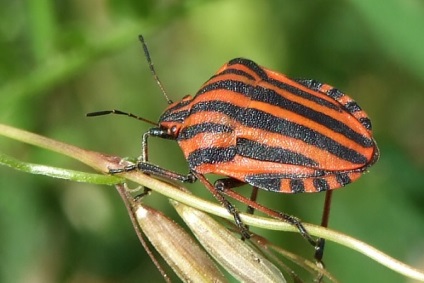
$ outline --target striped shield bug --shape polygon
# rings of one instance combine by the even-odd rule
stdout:
[[[172,102],[168,97],[155,71],[142,36],[140,37],[149,66],[169,105],[160,117],[157,124],[129,113],[116,110],[100,111],[87,114],[89,117],[113,113],[131,116],[155,125],[142,136],[142,154],[137,164],[130,165],[123,168],[110,169],[109,173],[120,173],[125,171],[140,170],[145,173],[186,182],[200,180],[227,209],[233,216],[244,237],[248,238],[249,234],[231,203],[226,200],[224,194],[243,202],[254,208],[295,225],[304,237],[315,246],[320,245],[307,232],[298,219],[284,213],[272,210],[236,193],[232,188],[248,183],[256,188],[281,193],[306,193],[329,191],[342,187],[356,180],[372,165],[378,160],[379,152],[372,135],[371,122],[367,115],[354,100],[334,87],[314,80],[298,79],[291,79],[281,74],[259,66],[251,60],[240,58],[233,59],[220,68],[200,89],[194,96],[186,96],[178,102]],[[188,163],[190,173],[183,175],[167,170],[148,162],[148,137],[157,137],[177,141]],[[204,175],[210,173],[226,177],[211,184]]]

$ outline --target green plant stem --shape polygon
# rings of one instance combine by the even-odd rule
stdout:
[[[0,124],[0,134],[13,139],[47,149],[70,157],[80,161],[100,172],[108,172],[109,168],[114,168],[122,166],[120,158],[82,149],[77,147],[60,142],[35,134],[5,125]],[[310,234],[332,241],[357,251],[385,266],[405,276],[424,282],[424,272],[409,266],[389,256],[367,244],[344,234],[320,226],[304,223],[303,224]],[[144,186],[179,202],[206,212],[231,220],[233,217],[229,214],[225,208],[214,203],[207,201],[183,191],[176,186],[161,181],[148,176],[138,171],[121,173],[120,176]],[[293,232],[299,231],[290,224],[278,220],[241,213],[240,215],[243,222],[248,225],[268,229]],[[117,178],[117,184],[121,179]]]

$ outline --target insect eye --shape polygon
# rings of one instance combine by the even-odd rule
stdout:
[[[178,127],[175,125],[171,127],[170,126],[169,131],[168,129],[170,135],[175,136],[177,135],[178,131]]]

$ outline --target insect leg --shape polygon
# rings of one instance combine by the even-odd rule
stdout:
[[[333,190],[328,190],[330,191],[326,191],[325,200],[322,218],[321,222],[321,226],[325,227],[329,227],[328,226],[329,217],[331,204],[332,194]],[[317,261],[318,262],[322,262],[322,260],[324,253],[325,239],[321,238],[318,239],[318,244],[316,249],[315,256],[314,256]]]
[[[148,162],[148,137],[150,136],[162,138],[167,139],[175,139],[174,137],[168,134],[167,130],[159,128],[152,128],[142,135],[142,155],[138,158],[138,162],[135,164],[128,165],[121,168],[108,169],[110,174],[115,174],[137,170],[139,170],[146,174],[162,177],[183,182],[187,182],[192,183],[196,181],[196,178],[191,172],[186,175],[181,174],[162,168],[159,166],[152,164]],[[139,198],[147,194],[151,190],[148,188],[144,188],[144,192],[140,194],[137,198]]]
[[[316,248],[318,244],[316,240],[310,235],[304,227],[299,219],[286,213],[273,210],[261,205],[254,201],[239,194],[233,190],[229,187],[222,186],[218,186],[216,189],[225,194],[236,200],[246,204],[253,208],[258,210],[270,216],[275,218],[280,219],[296,227],[299,231],[302,236],[312,245]],[[223,182],[219,184],[224,184]]]
[[[219,191],[221,191],[235,188],[241,186],[245,185],[246,183],[236,179],[232,178],[222,178],[224,179],[219,179],[214,183],[214,187]],[[258,191],[258,187],[254,187],[253,186],[252,191],[250,198],[251,201],[256,202]],[[248,205],[246,212],[248,214],[253,214],[255,209],[252,206]],[[249,225],[242,225],[247,229],[249,229]]]
[[[218,201],[221,203],[234,218],[235,223],[241,234],[243,239],[248,239],[252,236],[249,231],[242,221],[236,208],[222,195],[221,191],[209,182],[203,175],[199,174],[195,174],[195,177],[201,181]],[[227,179],[218,180],[215,182],[221,182],[221,184],[230,184],[237,187],[246,184],[234,179],[229,178]]]
[[[236,179],[232,178],[225,178],[221,179],[215,180],[214,187],[220,191],[227,189],[230,189],[246,185],[246,183]]]
[[[270,216],[275,218],[280,219],[296,227],[304,239],[305,239],[314,247],[315,251],[314,256],[316,260],[316,263],[319,267],[324,268],[324,264],[321,260],[322,258],[325,241],[321,238],[315,239],[310,235],[299,219],[286,213],[273,210],[259,204],[255,201],[245,197],[239,194],[230,188],[223,186],[217,186],[216,190],[227,195],[236,200],[246,204],[253,209],[256,209]],[[319,273],[317,282],[320,282],[321,273],[320,275]],[[225,184],[225,182],[221,182],[220,184]],[[248,228],[243,225],[242,227]]]
[[[256,202],[258,193],[258,189],[260,188],[253,186],[250,198],[251,201]],[[249,214],[254,214],[255,209],[253,207],[249,206],[248,205],[247,212]]]
[[[183,182],[187,182],[192,183],[197,180],[195,176],[190,172],[186,175],[184,175],[165,169],[153,164],[148,163],[148,137],[150,136],[173,140],[176,138],[169,134],[167,130],[159,128],[153,128],[144,134],[143,133],[142,144],[142,154],[139,161],[136,165],[139,170],[147,174],[151,174],[156,176],[163,177]]]
[[[246,184],[246,183],[233,178],[222,178],[224,179],[219,179],[214,183],[214,187],[221,191],[235,188]],[[250,199],[251,201],[256,202],[257,195],[258,191],[258,187],[253,187],[253,188]],[[250,206],[248,206],[247,211],[248,214],[253,214],[254,212],[254,208]]]
[[[137,169],[147,174],[174,180],[184,182],[192,183],[196,181],[197,179],[195,175],[191,172],[190,172],[186,175],[180,174],[153,164],[145,162],[140,162],[135,165]]]

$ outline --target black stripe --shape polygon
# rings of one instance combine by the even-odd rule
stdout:
[[[272,90],[261,87],[257,87],[252,99],[274,105],[302,116],[320,124],[321,125],[333,131],[341,134],[358,144],[365,147],[372,145],[371,140],[367,138],[356,132],[349,127],[345,124],[321,112],[316,111],[312,109],[294,101],[285,98]]]
[[[340,108],[336,105],[324,99],[318,97],[302,90],[289,84],[284,83],[280,81],[272,79],[269,79],[268,82],[273,85],[276,86],[281,89],[289,92],[293,94],[298,96],[316,103],[322,106],[338,111],[340,111]]]
[[[184,100],[180,101],[173,106],[169,108],[166,109],[161,116],[159,120],[159,123],[164,122],[169,122],[171,121],[180,122],[180,123],[184,121],[188,114],[188,111],[176,111],[186,106],[192,102],[191,98],[190,100]]]
[[[237,58],[233,59],[228,62],[228,66],[239,64],[246,66],[248,68],[253,72],[260,78],[263,80],[267,80],[268,78],[268,76],[264,70],[258,65],[254,62],[248,59],[242,58]]]
[[[323,84],[315,80],[311,79],[292,79],[295,81],[312,90],[315,91],[321,92],[321,88]]]
[[[302,175],[290,174],[270,174],[266,173],[264,174],[259,174],[247,175],[245,178],[246,182],[252,185],[260,188],[265,190],[279,192],[281,191],[281,185],[283,181],[289,180],[289,184],[291,189],[293,193],[301,193],[305,191],[304,182],[301,178],[306,177]]]
[[[186,111],[172,112],[167,111],[163,113],[159,120],[159,124],[163,122],[173,122],[182,123],[186,119],[189,114],[189,111],[185,110]]]
[[[257,160],[273,162],[286,164],[290,164],[306,166],[311,167],[317,167],[318,163],[302,154],[294,152],[290,150],[278,147],[272,147],[262,144],[261,143],[243,138],[237,138],[237,153],[239,155]]]
[[[290,100],[284,97],[272,90],[259,86],[255,87],[251,85],[238,81],[230,80],[225,80],[209,84],[200,90],[196,95],[200,95],[210,91],[221,89],[232,91],[242,94],[254,100],[263,102],[280,107],[316,122],[335,132],[342,134],[356,143],[364,147],[369,147],[373,146],[372,140],[369,139],[359,134],[343,123],[323,113],[314,110],[299,103]]]
[[[282,89],[304,98],[313,101],[318,104],[336,110],[338,110],[337,106],[325,100],[310,94],[310,93],[301,90],[293,86],[271,78],[269,78],[264,69],[254,62],[250,60],[242,58],[237,58],[229,61],[228,66],[236,64],[241,64],[245,66],[255,73],[259,77],[263,80],[269,83]],[[318,87],[322,86],[322,84],[314,80],[298,80],[299,83],[313,90]]]
[[[344,186],[352,182],[351,181],[351,180],[348,174],[346,173],[336,173],[336,179],[338,183],[342,186]]]
[[[278,192],[280,191],[281,183],[281,179],[278,177],[267,177],[266,174],[259,174],[257,175],[247,175],[245,179],[247,183],[248,183],[253,186],[269,191],[273,191]]]
[[[290,188],[293,193],[303,193],[305,190],[304,184],[303,180],[299,179],[291,179],[289,185],[290,183]]]
[[[229,103],[218,101],[207,101],[194,104],[190,113],[194,113],[206,111],[213,111],[225,114],[226,115],[247,126],[264,130],[301,140],[309,144],[322,149],[340,158],[356,164],[367,164],[367,158],[359,153],[351,149],[346,147],[330,138],[304,126],[282,119],[276,117],[268,113],[255,109],[248,108],[248,109],[238,107]],[[371,141],[371,147],[373,144],[372,139]]]
[[[185,140],[190,139],[200,133],[230,133],[234,131],[231,127],[224,125],[215,123],[205,122],[207,123],[203,123],[190,126],[183,128],[180,132],[177,139],[180,140]]]
[[[196,95],[200,95],[209,91],[218,90],[227,90],[243,94],[249,97],[252,97],[253,93],[257,93],[262,91],[262,89],[266,89],[268,92],[272,92],[276,95],[283,97],[274,91],[258,86],[257,87],[244,83],[240,81],[230,80],[224,80],[208,84],[199,90]],[[271,79],[266,79],[269,83],[278,87],[293,94],[303,98],[314,102],[322,106],[338,111],[340,111],[340,108],[334,104],[309,93],[287,84]]]
[[[357,112],[362,110],[360,106],[354,101],[351,101],[347,103],[343,106],[351,113]]]
[[[190,153],[187,159],[190,166],[194,171],[197,166],[203,164],[210,164],[223,163],[231,161],[236,155],[236,146],[230,146],[228,147],[211,147],[198,149]]]
[[[371,121],[369,118],[365,117],[361,118],[359,120],[362,125],[368,130],[372,130],[372,126]]]
[[[240,81],[232,80],[224,80],[220,81],[208,84],[199,90],[196,94],[196,96],[206,93],[210,91],[219,90],[226,90],[242,94],[251,97],[253,94],[255,87],[249,84],[246,84]]]
[[[236,58],[229,61],[228,66],[236,64],[241,64],[245,66],[255,73],[259,77],[263,80],[269,83],[282,89],[290,92],[296,95],[314,102],[318,104],[335,110],[340,110],[337,106],[327,101],[309,93],[301,90],[293,86],[274,79],[269,78],[264,69],[258,65],[254,62],[250,60],[242,58]],[[304,80],[300,79],[298,80],[293,80],[307,87],[312,90],[318,91],[318,90],[323,84],[315,80]],[[339,98],[345,95],[334,88],[327,94],[337,100],[336,97]]]
[[[181,108],[186,106],[192,102],[192,100],[182,100],[175,105],[169,108],[167,108],[166,112],[175,112],[175,110],[177,110]]]
[[[255,80],[255,78],[246,72],[238,69],[234,69],[230,68],[231,69],[227,69],[211,77],[211,79],[214,78],[225,75],[229,74],[233,74],[237,75],[242,76],[250,80]]]
[[[330,90],[326,92],[326,94],[337,101],[345,95],[344,93],[339,90],[335,88],[334,88],[330,89]]]
[[[328,183],[325,179],[321,178],[317,178],[313,180],[313,184],[315,188],[318,192],[325,191],[329,190],[330,188],[329,184]]]

